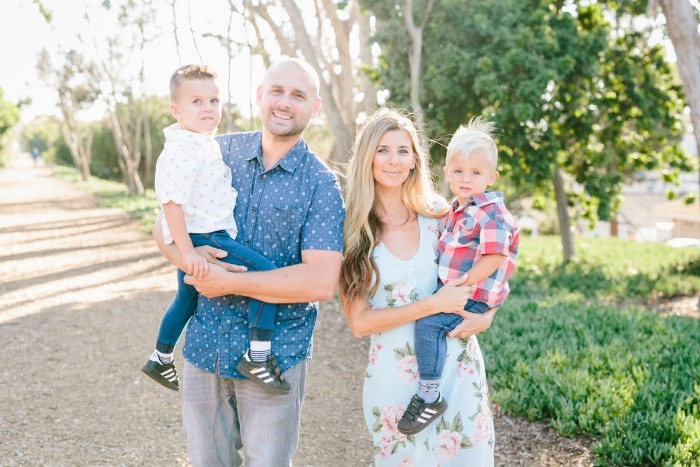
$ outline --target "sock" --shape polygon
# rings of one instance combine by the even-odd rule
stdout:
[[[157,350],[155,350],[153,355],[150,360],[156,360],[163,364],[168,364],[172,363],[173,359],[173,353],[163,353]]]
[[[271,341],[251,341],[251,344],[249,353],[250,357],[253,362],[261,363],[267,361],[268,356],[271,355]]]
[[[427,380],[419,379],[419,386],[417,395],[424,400],[427,404],[431,404],[437,401],[439,394],[439,390],[440,380]]]

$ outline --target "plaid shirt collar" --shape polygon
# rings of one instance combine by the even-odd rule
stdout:
[[[487,191],[483,193],[468,196],[463,204],[459,206],[457,199],[454,199],[452,203],[452,208],[453,212],[465,211],[468,207],[473,205],[478,207],[482,207],[490,204],[499,203],[497,202],[503,203],[503,196],[501,192]]]

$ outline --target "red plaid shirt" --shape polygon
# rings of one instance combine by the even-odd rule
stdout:
[[[467,199],[463,205],[458,206],[456,200],[452,205],[450,211],[439,223],[438,259],[438,274],[441,285],[464,274],[484,255],[499,254],[506,256],[501,265],[492,275],[486,278],[478,284],[472,299],[476,301],[485,303],[491,307],[500,305],[509,293],[508,279],[513,271],[518,250],[519,230],[515,224],[513,217],[506,207],[501,193],[488,191],[482,194],[475,195]]]

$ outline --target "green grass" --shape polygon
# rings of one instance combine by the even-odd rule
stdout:
[[[513,292],[499,312],[492,328],[479,338],[486,356],[494,400],[505,412],[535,420],[549,420],[555,430],[565,436],[587,435],[597,439],[593,449],[595,466],[700,465],[700,325],[697,319],[682,317],[665,317],[640,305],[664,297],[697,294],[700,290],[700,249],[675,249],[659,244],[642,244],[612,239],[581,240],[577,245],[578,259],[563,267],[557,265],[560,255],[558,237],[523,238],[517,268],[511,283]],[[636,306],[623,306],[632,299]]]
[[[125,184],[92,177],[87,183],[81,179],[79,172],[72,168],[64,166],[55,166],[53,172],[57,178],[71,183],[83,190],[96,196],[99,206],[120,208],[130,215],[134,219],[138,221],[139,229],[146,233],[150,233],[156,217],[160,209],[153,190],[146,190],[145,195],[135,196],[129,196]]]

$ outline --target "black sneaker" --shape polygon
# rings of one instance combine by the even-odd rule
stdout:
[[[427,405],[424,400],[418,396],[414,395],[408,407],[404,413],[398,424],[398,431],[406,435],[413,435],[418,433],[435,420],[446,411],[448,405],[441,393],[436,402]]]
[[[166,364],[161,363],[159,360],[153,360],[151,357],[142,368],[142,371],[151,378],[167,388],[177,391],[179,390],[179,382],[176,370],[173,362]]]
[[[250,358],[247,350],[237,365],[237,370],[245,377],[259,385],[273,391],[281,393],[288,393],[291,388],[289,384],[285,379],[279,368],[274,355],[269,355],[266,362],[253,362]]]

